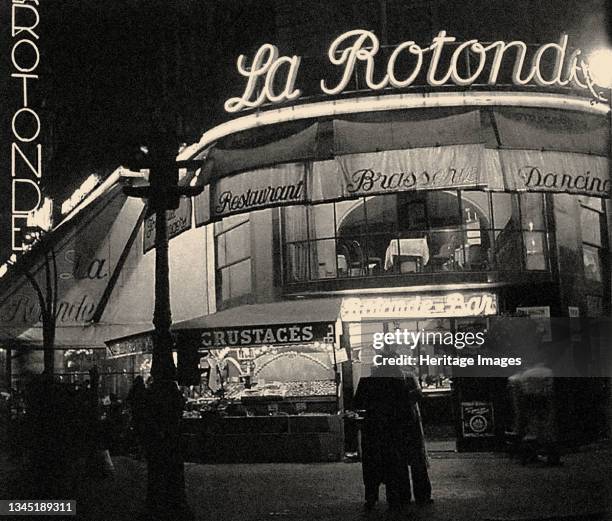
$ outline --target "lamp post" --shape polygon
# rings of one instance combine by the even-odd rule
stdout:
[[[176,159],[178,144],[176,136],[164,131],[155,131],[149,139],[147,160],[136,167],[150,169],[149,186],[141,187],[124,187],[126,195],[146,199],[155,216],[155,293],[153,347],[151,372],[153,380],[148,398],[147,440],[145,449],[148,471],[146,506],[152,519],[183,519],[191,517],[185,494],[184,466],[180,449],[180,424],[183,408],[183,399],[176,381],[176,369],[173,358],[173,340],[170,330],[171,318],[168,251],[167,210],[177,208],[181,196],[195,195],[202,191],[202,187],[179,187]]]

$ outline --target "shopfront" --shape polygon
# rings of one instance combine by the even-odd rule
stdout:
[[[178,358],[179,380],[188,395],[184,421],[189,457],[207,462],[254,461],[340,461],[344,451],[342,418],[338,414],[341,408],[340,365],[346,358],[346,352],[339,347],[340,328],[339,315],[341,302],[338,298],[242,306],[180,323],[175,326]]]

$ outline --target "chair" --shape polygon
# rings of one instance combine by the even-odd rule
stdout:
[[[454,252],[453,243],[448,241],[448,243],[442,244],[438,252],[431,257],[430,264],[432,271],[437,271],[444,270],[445,268],[453,257]]]
[[[414,273],[422,271],[422,258],[418,256],[413,256],[399,255],[399,265],[400,273]]]
[[[338,243],[337,252],[338,257],[342,256],[345,258],[347,267],[346,272],[339,272],[339,275],[344,276],[363,276],[365,273],[365,264],[363,251],[359,242],[355,240],[349,241],[341,239]]]
[[[382,258],[378,256],[371,248],[368,248],[367,262],[366,266],[368,274],[375,274],[380,272],[382,265]]]
[[[352,255],[350,256],[349,269],[350,276],[362,276],[366,274],[365,256],[364,255],[363,249],[360,244],[357,240],[352,240],[350,244]]]
[[[484,257],[482,247],[481,245],[469,245],[467,255],[468,258],[467,262],[467,266],[471,269],[484,269],[486,265],[486,260]]]

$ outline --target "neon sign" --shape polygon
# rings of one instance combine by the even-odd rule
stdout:
[[[12,37],[11,60],[12,69],[11,78],[16,79],[19,85],[20,107],[13,114],[11,124],[11,206],[11,251],[27,251],[26,237],[28,225],[28,216],[41,208],[43,197],[40,186],[42,175],[42,147],[40,136],[42,125],[39,113],[35,111],[36,87],[39,76],[40,54],[38,46],[39,35],[37,29],[41,18],[37,7],[27,4],[22,0],[13,0],[11,7],[11,33]]]
[[[360,63],[359,70],[363,70],[363,80],[370,90],[377,91],[387,88],[404,88],[413,84],[417,78],[424,74],[428,85],[438,87],[451,83],[463,87],[479,83],[493,86],[497,85],[502,66],[512,65],[511,81],[518,86],[533,84],[543,87],[573,87],[592,90],[588,70],[579,50],[568,51],[568,36],[564,34],[557,43],[553,42],[540,45],[527,64],[528,47],[525,42],[517,40],[508,42],[500,41],[485,44],[473,39],[450,47],[458,40],[441,30],[428,47],[422,47],[414,41],[405,41],[396,46],[390,55],[380,78],[382,64],[375,64],[375,59],[380,49],[379,39],[370,31],[358,29],[346,32],[336,38],[330,46],[327,55],[330,63],[338,67],[340,80],[320,79],[320,89],[323,94],[338,95],[346,90]],[[255,108],[267,103],[273,104],[295,100],[303,93],[295,84],[301,61],[299,56],[280,56],[276,46],[264,43],[257,52],[249,66],[246,55],[240,55],[237,61],[237,72],[248,80],[242,96],[229,98],[225,103],[225,111],[237,112],[243,109]],[[460,60],[468,50],[474,58],[474,68],[468,72],[461,72]],[[553,68],[544,67],[542,62],[545,55],[553,60]]]

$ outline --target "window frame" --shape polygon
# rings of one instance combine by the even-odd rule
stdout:
[[[227,298],[223,298],[223,276],[224,272],[229,273],[232,267],[249,260],[249,268],[252,272],[252,259],[251,230],[251,224],[250,217],[247,213],[239,220],[226,227],[224,225],[224,220],[214,224],[213,232],[214,240],[215,272],[215,292],[216,300],[223,305],[236,299],[242,298],[251,294],[253,290],[253,273],[249,274],[251,282],[249,290],[239,295],[232,296],[231,285],[231,276],[228,281],[229,285],[229,294]],[[219,250],[219,238],[235,231],[242,226],[248,226],[249,242],[248,251],[248,255],[235,259],[231,262],[226,262],[221,265],[218,260]],[[227,246],[227,239],[224,244],[225,251]],[[228,252],[224,251],[226,260]]]
[[[589,204],[591,197],[585,201],[582,197],[578,197],[578,206],[579,210],[582,263],[585,281],[587,284],[600,286],[604,289],[607,285],[606,274],[608,271],[607,259],[609,259],[610,245],[609,245],[606,214],[606,203],[600,198],[600,208],[595,208]],[[586,212],[590,212],[598,216],[599,230],[599,234],[601,241],[599,245],[584,238],[582,226],[583,226],[583,216]],[[584,246],[597,251],[598,255],[600,275],[600,279],[597,280],[587,277],[586,267],[584,263]]]
[[[487,266],[481,269],[476,269],[469,267],[447,271],[453,273],[503,271],[527,273],[551,273],[551,225],[548,218],[549,204],[545,192],[524,192],[531,197],[538,196],[540,201],[541,217],[537,219],[540,224],[529,230],[523,225],[524,203],[521,192],[493,192],[484,190],[479,192],[487,195],[488,225],[480,229],[482,234],[488,235],[488,260],[482,264]],[[345,236],[339,234],[338,212],[337,205],[346,200],[318,203],[332,205],[334,223],[333,228],[334,237],[323,236],[315,237],[316,230],[311,229],[312,212],[318,205],[307,205],[305,213],[306,219],[305,239],[294,241],[285,241],[286,221],[286,208],[280,208],[281,218],[280,245],[282,264],[281,281],[283,285],[309,283],[330,280],[399,276],[400,272],[397,266],[387,272],[369,273],[369,264],[362,275],[350,275],[350,266],[346,276],[339,274],[338,244]],[[510,198],[511,210],[510,218],[517,222],[516,229],[511,229],[510,233],[515,234],[520,242],[520,261],[518,267],[507,270],[500,270],[497,254],[498,240],[496,233],[505,229],[497,226],[494,209],[494,197],[496,193],[508,194]],[[360,241],[366,249],[373,238],[391,234],[393,238],[399,240],[402,230],[399,224],[400,204],[396,198],[395,220],[392,226],[394,232],[371,232],[375,229],[368,219],[368,203],[371,199],[379,197],[399,197],[404,192],[397,192],[392,194],[383,194],[353,198],[346,201],[359,201],[363,206],[364,223],[362,232],[358,234]],[[324,240],[335,240],[336,250],[333,266],[335,273],[335,277],[320,277],[317,269],[312,266],[312,244]],[[307,266],[305,278],[298,280],[289,280],[291,257],[288,253],[288,247],[295,243],[305,244],[307,249]],[[536,269],[527,269],[526,246],[526,232],[533,232],[542,235],[544,267]],[[465,193],[478,190],[452,189],[439,192],[452,192],[457,198],[458,225],[450,228],[459,228],[462,234],[467,233],[463,214],[466,200]],[[429,237],[435,233],[443,233],[447,228],[432,228],[426,207],[427,227],[409,232]],[[446,271],[433,269],[417,272],[421,275],[442,273]],[[427,191],[422,194],[426,197],[431,191]]]

